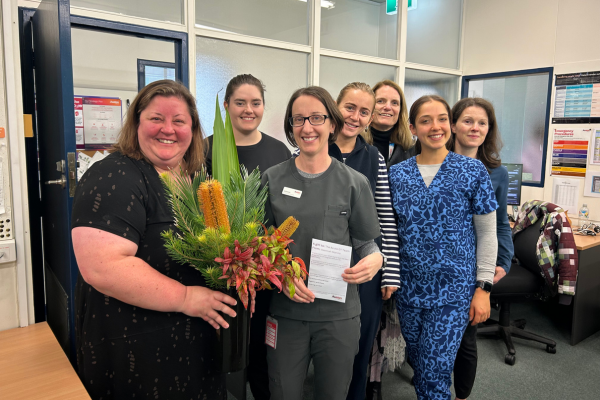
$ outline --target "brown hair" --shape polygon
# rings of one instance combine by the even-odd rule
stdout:
[[[409,121],[412,126],[416,126],[416,119],[420,110],[421,106],[429,102],[437,102],[442,103],[445,107],[447,111],[449,120],[452,121],[452,111],[449,105],[444,98],[438,95],[424,95],[415,101],[412,105],[409,114]],[[420,154],[422,149],[421,148],[421,142],[417,139],[415,146],[416,154]]]
[[[400,99],[400,111],[398,121],[392,128],[390,139],[392,143],[399,145],[405,150],[407,150],[413,146],[413,138],[408,126],[408,114],[405,97],[403,92],[399,85],[390,80],[384,80],[377,83],[372,89],[375,94],[382,86],[389,86],[398,92]],[[372,145],[373,143],[373,138],[370,127],[362,135],[367,142]]]
[[[486,112],[488,120],[488,132],[483,143],[477,148],[477,157],[486,167],[489,170],[499,167],[501,164],[500,151],[502,147],[502,142],[498,131],[495,113],[493,105],[487,100],[480,98],[465,98],[458,101],[452,108],[452,125],[456,124],[458,120],[466,108],[471,107],[478,107],[482,109]],[[453,132],[450,139],[446,145],[449,151],[455,151],[455,135]]]
[[[147,108],[150,103],[156,96],[171,97],[175,97],[186,103],[192,120],[192,140],[184,156],[187,166],[187,172],[192,173],[200,169],[204,161],[204,149],[203,142],[204,136],[202,130],[194,97],[184,85],[178,82],[171,80],[159,80],[149,84],[142,89],[135,98],[128,109],[125,120],[117,141],[112,147],[111,151],[118,151],[124,155],[137,160],[143,159],[151,164],[150,160],[143,154],[139,145],[138,134],[138,129],[140,122],[140,113]]]
[[[245,84],[251,85],[257,87],[261,95],[262,100],[264,105],[265,102],[264,97],[265,87],[263,83],[257,78],[250,74],[240,74],[231,79],[228,84],[226,88],[224,101],[229,104],[230,99],[234,92],[241,86]]]
[[[335,142],[339,133],[343,127],[344,119],[335,102],[327,90],[318,86],[309,86],[309,87],[298,89],[292,95],[287,106],[284,119],[284,131],[289,144],[294,147],[298,147],[293,134],[293,128],[289,122],[292,115],[292,107],[295,101],[301,96],[312,96],[321,102],[325,108],[328,116],[335,127],[334,132],[330,134],[328,142],[331,144]]]

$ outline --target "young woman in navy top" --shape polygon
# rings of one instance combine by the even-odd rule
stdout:
[[[329,155],[366,176],[369,181],[376,205],[378,218],[381,229],[381,236],[375,241],[386,258],[387,264],[381,270],[377,264],[364,264],[362,272],[355,268],[357,275],[367,274],[369,280],[358,285],[361,307],[359,353],[354,357],[353,373],[347,399],[364,400],[366,391],[368,365],[371,351],[381,316],[383,301],[389,299],[397,289],[399,276],[398,236],[391,203],[387,170],[385,160],[376,147],[369,145],[360,134],[364,132],[372,120],[375,106],[375,94],[368,84],[360,82],[353,82],[345,86],[340,92],[337,99],[338,108],[344,119],[344,124],[335,142],[329,145]],[[355,254],[355,259],[360,259]]]
[[[501,145],[494,109],[492,104],[486,100],[479,98],[465,98],[456,103],[452,110],[452,121],[451,128],[453,134],[448,146],[451,151],[469,157],[480,160],[485,166],[489,173],[498,204],[496,212],[496,217],[498,252],[493,283],[497,283],[509,271],[514,250],[507,212],[508,172],[502,165],[499,153]],[[476,344],[477,324],[471,323],[467,327],[457,354],[454,373],[454,383],[457,400],[467,399],[471,392],[475,379],[477,364],[477,348]]]

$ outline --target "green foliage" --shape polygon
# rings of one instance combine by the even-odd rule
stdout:
[[[226,120],[224,125],[223,123],[218,96],[217,94],[214,125],[213,130],[212,165],[213,177],[221,183],[224,188],[229,185],[230,181],[229,177],[233,175],[238,176],[240,175],[238,155],[229,113],[226,109]]]
[[[206,228],[197,194],[198,186],[208,178],[204,169],[191,179],[182,171],[161,174],[161,178],[166,191],[169,203],[173,211],[177,232],[170,230],[162,234],[168,254],[177,262],[192,266],[202,272],[209,286],[213,288],[226,287],[227,281],[219,278],[222,274],[222,270],[214,258],[222,257],[226,248],[233,249],[236,241],[245,247],[262,231],[262,224],[264,217],[264,208],[268,193],[267,186],[261,188],[260,173],[258,169],[249,174],[243,166],[242,173],[230,174],[230,184],[223,187],[231,229],[231,233],[226,233],[224,229]]]
[[[264,219],[264,208],[268,193],[268,189],[266,186],[261,189],[261,181],[260,172],[258,168],[248,175],[247,169],[241,165],[241,174],[231,174],[230,179],[230,184],[223,187],[225,200],[232,233],[236,235],[246,229],[247,222],[255,222],[262,223]],[[240,243],[245,243],[245,241],[240,240]]]

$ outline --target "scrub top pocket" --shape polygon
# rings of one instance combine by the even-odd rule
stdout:
[[[323,227],[323,240],[335,243],[350,245],[347,242],[349,235],[348,220],[350,216],[350,211],[347,207],[343,206],[328,205],[327,209],[325,212]]]

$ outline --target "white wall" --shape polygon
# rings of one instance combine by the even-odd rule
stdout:
[[[18,57],[19,53],[18,26],[10,22],[15,20],[17,12],[16,1],[3,1],[0,28],[0,127],[5,128],[6,138],[0,138],[0,154],[2,166],[2,184],[5,213],[0,215],[0,220],[11,219],[11,235],[16,241],[16,262],[0,263],[0,331],[19,326],[25,326],[34,320],[33,308],[27,306],[33,303],[32,291],[27,289],[32,287],[29,236],[29,221],[25,170],[24,165],[24,137],[21,94],[20,87],[17,83],[20,70]],[[6,235],[7,223],[2,234]],[[6,243],[0,240],[0,244]]]
[[[18,326],[17,288],[17,284],[16,263],[10,262],[0,264],[0,331],[6,329]],[[6,106],[6,97],[4,83],[4,79],[0,79],[0,127],[7,129]],[[4,63],[3,56],[0,60],[0,76],[4,76]],[[0,147],[6,150],[6,138],[0,140]],[[8,160],[2,160],[2,171],[10,164]],[[0,20],[0,36],[2,31],[2,23],[4,22]]]
[[[600,0],[571,0],[567,1],[555,0],[467,0],[465,11],[465,29],[463,59],[463,75],[470,75],[548,67],[554,67],[554,74],[560,74],[600,70],[600,36],[597,32],[597,18],[600,13]],[[544,188],[523,187],[522,200],[538,199],[550,201],[552,197],[552,185],[553,179],[550,175],[551,163],[552,135],[554,128],[568,126],[550,124],[546,166],[546,176]],[[584,203],[588,204],[591,219],[600,220],[600,198],[583,197],[583,180],[582,178],[578,209]],[[578,128],[600,128],[600,124],[576,124]],[[588,167],[588,171],[600,172],[600,166]]]

